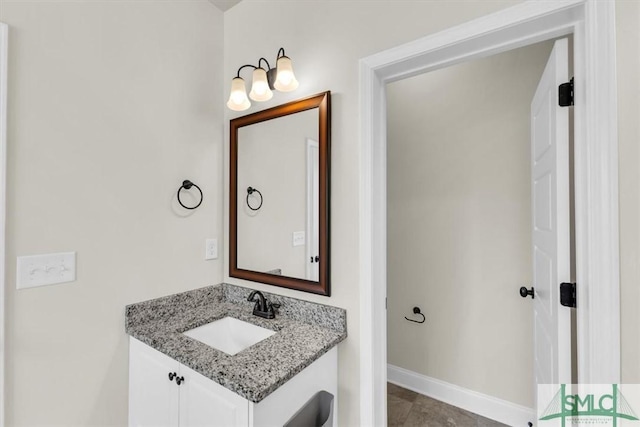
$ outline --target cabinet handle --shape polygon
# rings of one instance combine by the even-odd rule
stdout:
[[[177,385],[181,385],[181,383],[185,381],[184,377],[176,377],[175,382],[176,380]]]
[[[173,381],[174,378],[177,377],[177,373],[173,372],[174,373],[169,373],[168,376],[169,380],[172,381]]]

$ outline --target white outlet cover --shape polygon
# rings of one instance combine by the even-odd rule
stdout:
[[[294,247],[297,246],[301,246],[305,245],[305,232],[303,231],[299,231],[297,232],[293,232],[292,240],[292,244]]]
[[[76,281],[76,252],[59,253],[17,257],[17,278],[16,289],[22,289],[71,282]]]
[[[205,250],[205,260],[210,260],[217,259],[218,257],[218,240],[214,238],[212,239],[206,239]]]

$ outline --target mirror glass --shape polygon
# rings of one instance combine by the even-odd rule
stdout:
[[[238,187],[245,197],[237,197],[237,236],[239,247],[237,263],[238,268],[309,280],[318,281],[318,263],[310,263],[311,257],[319,256],[318,201],[318,114],[314,109],[238,129]]]
[[[242,117],[231,121],[230,276],[321,294],[329,295],[328,201],[329,153],[329,92]]]

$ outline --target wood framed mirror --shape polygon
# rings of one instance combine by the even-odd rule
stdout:
[[[330,296],[329,188],[330,184],[330,91],[230,120],[230,195],[229,276],[322,295]]]

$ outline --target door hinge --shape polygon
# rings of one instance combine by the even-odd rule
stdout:
[[[560,283],[560,302],[562,306],[571,307],[576,307],[576,283]]]
[[[565,83],[559,85],[558,98],[559,106],[563,107],[572,106],[574,105],[574,77],[569,82]]]
[[[388,308],[387,303],[387,297],[385,297],[385,309],[387,309]]]

